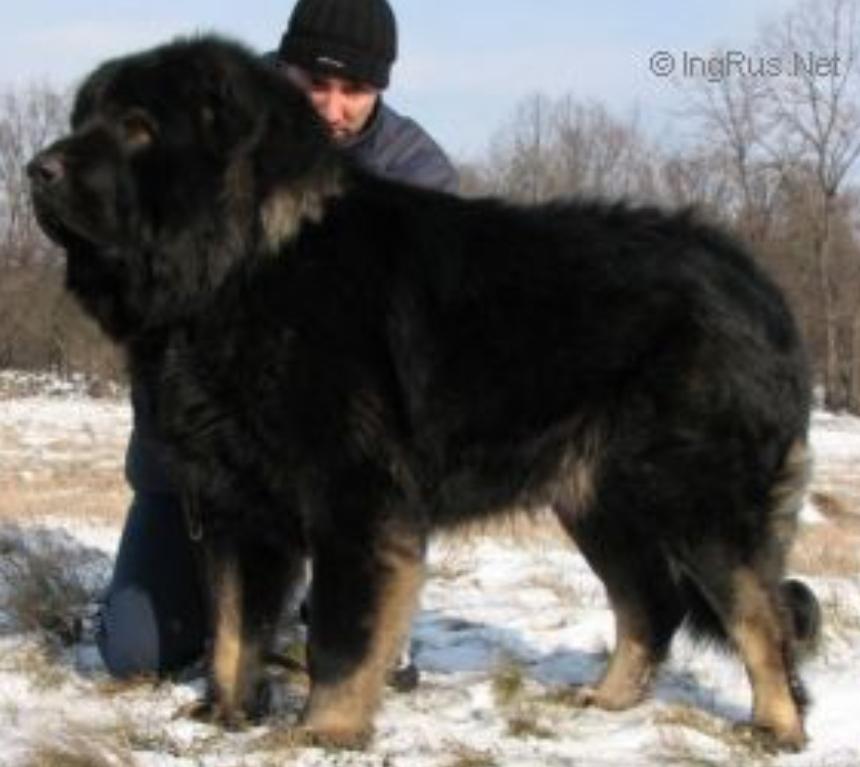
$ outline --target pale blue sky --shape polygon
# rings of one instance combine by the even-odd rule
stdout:
[[[452,154],[463,160],[479,156],[494,133],[524,96],[539,91],[554,97],[568,92],[586,99],[597,97],[619,112],[635,109],[655,131],[670,130],[677,97],[671,84],[649,72],[649,57],[657,50],[706,56],[716,46],[747,51],[761,24],[779,17],[796,5],[796,0],[652,0],[646,3],[610,0],[391,0],[400,26],[400,56],[387,97],[391,104],[422,122]],[[72,85],[101,59],[159,42],[179,34],[203,30],[229,34],[262,51],[276,46],[293,4],[291,0],[241,0],[230,3],[205,0],[3,0],[0,9],[0,86],[46,81],[58,87]]]

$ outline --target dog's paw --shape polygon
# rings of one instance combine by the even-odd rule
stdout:
[[[209,699],[204,698],[182,706],[175,712],[173,719],[190,719],[197,722],[221,727],[228,730],[237,731],[246,728],[249,720],[243,712],[223,705]]]
[[[642,701],[642,690],[625,687],[621,689],[607,689],[600,686],[583,685],[571,688],[565,698],[572,706],[581,708],[592,707],[608,711],[621,711],[630,709]]]
[[[365,750],[373,739],[371,730],[358,731],[336,728],[320,728],[307,725],[300,725],[293,729],[292,735],[296,745],[308,747],[318,747],[326,749],[345,750]]]
[[[778,732],[772,728],[749,722],[735,724],[732,729],[733,734],[737,741],[752,751],[768,755],[772,755],[782,752],[796,753],[802,751],[807,743],[807,738],[802,728],[792,728],[783,732]]]

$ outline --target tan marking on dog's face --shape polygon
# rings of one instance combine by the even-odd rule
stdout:
[[[380,564],[387,573],[376,613],[372,620],[371,637],[365,658],[351,676],[338,683],[330,685],[316,685],[312,688],[305,716],[305,725],[324,740],[342,744],[359,743],[365,740],[371,729],[373,715],[379,704],[386,674],[391,667],[408,632],[412,615],[423,580],[423,558],[417,543],[388,540],[380,554]]]
[[[330,199],[340,196],[343,190],[339,175],[333,174],[326,178],[309,180],[293,187],[281,187],[270,194],[263,202],[260,212],[260,220],[265,248],[276,254],[281,247],[295,239],[305,222],[320,223],[324,216],[326,204]]]

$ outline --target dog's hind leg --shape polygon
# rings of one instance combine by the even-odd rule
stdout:
[[[699,547],[684,555],[683,562],[686,571],[723,623],[728,636],[741,656],[751,685],[753,696],[753,727],[780,748],[797,751],[805,745],[806,739],[803,723],[803,712],[806,696],[795,667],[790,607],[783,597],[779,568],[774,567],[773,557],[760,553],[750,563],[739,561],[734,546],[713,544]]]
[[[796,441],[787,452],[779,469],[774,475],[766,508],[761,508],[756,500],[749,500],[744,507],[727,495],[724,501],[719,531],[724,540],[715,540],[713,536],[689,545],[680,558],[683,566],[722,623],[743,660],[753,692],[753,726],[781,748],[799,751],[806,743],[803,719],[807,698],[796,668],[797,645],[813,644],[819,623],[817,600],[809,589],[798,582],[783,581],[786,558],[796,530],[798,513],[809,476],[809,454],[803,439]]]
[[[627,527],[621,517],[611,518],[604,509],[596,507],[579,512],[556,504],[556,514],[604,585],[615,617],[616,641],[609,662],[600,680],[594,685],[582,686],[576,695],[580,705],[593,705],[609,710],[620,710],[635,706],[647,693],[656,668],[666,655],[672,638],[683,617],[683,607],[666,558],[652,539]]]
[[[372,719],[381,697],[385,679],[407,632],[423,580],[424,537],[390,522],[384,522],[371,531],[355,525],[351,530],[331,534],[314,542],[314,577],[310,603],[310,626],[308,655],[311,689],[302,724],[312,741],[339,747],[361,747],[372,733]]]

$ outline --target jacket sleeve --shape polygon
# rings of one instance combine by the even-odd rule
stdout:
[[[371,134],[353,148],[352,154],[361,166],[385,178],[431,189],[453,193],[458,191],[459,181],[457,171],[445,153],[426,131],[413,120],[398,114],[387,105],[383,105],[378,124],[371,129]]]
[[[404,142],[402,156],[398,158],[398,170],[402,175],[399,180],[406,181],[422,187],[453,193],[458,192],[459,180],[457,172],[447,156],[434,140],[416,125],[412,123],[415,134],[410,137],[407,132],[408,141]]]

